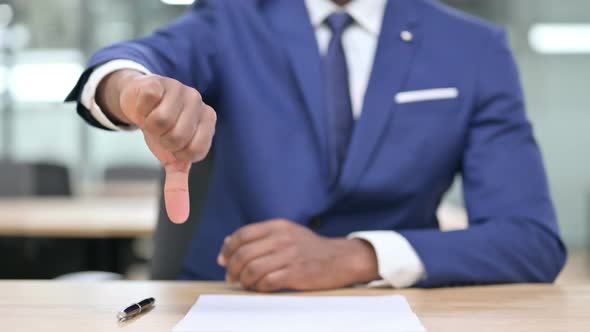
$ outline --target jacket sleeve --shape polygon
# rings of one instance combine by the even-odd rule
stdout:
[[[94,119],[88,110],[80,102],[81,95],[85,84],[92,72],[96,67],[113,60],[125,59],[133,61],[142,65],[155,74],[173,78],[188,86],[194,87],[206,98],[211,95],[214,88],[214,60],[217,47],[215,33],[216,7],[208,1],[197,1],[187,13],[169,25],[144,38],[115,44],[99,51],[92,57],[86,70],[81,76],[76,85],[67,97],[66,102],[77,102],[77,110],[80,116],[93,126],[107,129]]]
[[[550,196],[542,159],[529,122],[525,114],[523,96],[517,67],[509,49],[505,33],[499,30],[493,37],[482,59],[476,90],[477,95],[472,115],[462,162],[463,190],[470,226],[466,230],[446,232],[435,230],[408,230],[399,232],[409,241],[420,257],[426,269],[426,278],[417,285],[422,287],[498,283],[553,282],[563,266],[566,258],[566,250],[560,238],[556,217]]]

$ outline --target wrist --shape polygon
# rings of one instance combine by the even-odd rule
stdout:
[[[359,284],[368,283],[380,279],[378,268],[377,256],[371,244],[361,239],[342,239],[342,245],[341,252],[343,253],[341,263],[343,267],[344,275],[348,276],[349,280],[349,284]]]
[[[141,72],[129,69],[123,69],[114,72],[106,76],[98,86],[95,97],[96,102],[106,116],[112,121],[121,124],[133,124],[133,122],[122,110],[120,102],[122,92],[132,79],[144,75]]]

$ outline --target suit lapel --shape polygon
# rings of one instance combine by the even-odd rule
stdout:
[[[393,110],[394,93],[400,89],[409,73],[414,55],[420,41],[420,33],[414,0],[390,0],[386,9],[371,76],[366,93],[361,116],[357,121],[341,179],[341,186],[350,189],[356,185],[368,166],[370,161],[391,118]],[[412,34],[410,41],[404,40],[401,35],[404,30]]]
[[[277,42],[281,44],[287,55],[294,76],[300,92],[305,102],[306,110],[321,150],[321,156],[325,157],[321,164],[326,165],[328,161],[326,127],[327,115],[325,111],[323,95],[323,82],[321,60],[313,26],[310,21],[308,12],[302,0],[274,0],[272,1],[264,1],[263,12],[277,36]]]

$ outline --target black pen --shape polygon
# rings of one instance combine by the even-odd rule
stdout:
[[[131,305],[124,309],[120,311],[117,315],[118,321],[124,321],[134,317],[152,308],[155,304],[155,299],[151,297]]]

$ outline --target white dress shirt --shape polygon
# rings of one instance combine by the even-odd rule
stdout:
[[[321,54],[326,54],[331,37],[331,30],[324,22],[329,15],[335,12],[345,11],[355,20],[344,32],[342,38],[343,46],[347,59],[352,106],[354,118],[358,119],[362,111],[362,106],[372,69],[387,0],[354,0],[342,8],[329,0],[305,0],[311,22],[315,29],[319,49]],[[379,274],[383,280],[373,282],[368,286],[391,286],[397,288],[409,287],[413,285],[425,276],[425,270],[422,262],[414,249],[406,239],[395,231],[385,230],[381,231],[367,231],[351,233],[349,237],[362,239],[370,243],[376,252]],[[127,130],[131,127],[118,127],[109,120],[100,109],[95,100],[95,93],[99,83],[109,74],[120,69],[133,69],[146,74],[151,73],[148,69],[141,65],[132,61],[124,60],[115,60],[99,66],[91,75],[83,90],[81,101],[84,106],[88,108],[95,119],[105,127],[115,130]]]

